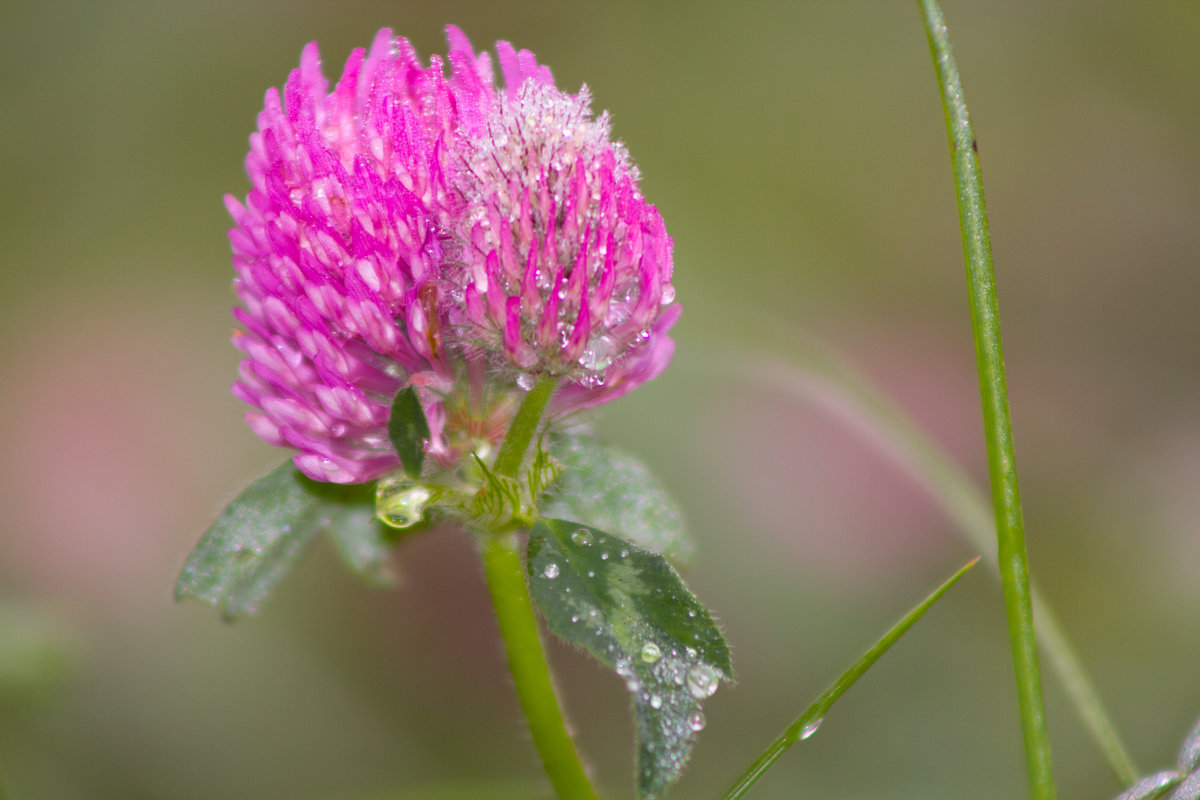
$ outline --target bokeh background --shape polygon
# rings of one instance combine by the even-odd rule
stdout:
[[[722,618],[740,681],[708,702],[708,726],[674,798],[713,797],[895,618],[974,552],[929,495],[827,406],[721,361],[730,348],[756,353],[774,346],[749,319],[836,350],[871,378],[977,479],[985,474],[961,255],[941,108],[918,11],[912,2],[505,2],[17,1],[0,10],[0,269],[0,794],[8,798],[323,799],[540,798],[547,794],[516,707],[469,540],[452,530],[425,535],[398,548],[399,590],[379,592],[356,583],[322,542],[258,616],[228,627],[210,607],[172,602],[172,583],[188,550],[228,498],[286,456],[252,436],[227,388],[235,373],[224,193],[246,193],[242,161],[265,88],[282,84],[306,42],[319,38],[329,76],[382,25],[409,36],[423,55],[443,50],[442,24],[456,22],[481,50],[501,38],[532,49],[568,90],[586,81],[635,157],[676,241],[676,284],[683,307],[677,361],[661,379],[604,411],[598,431],[650,463],[682,501],[700,549],[687,581]],[[1200,711],[1200,313],[1200,3],[947,1],[946,10],[975,120],[988,193],[1033,566],[1145,772],[1167,766]],[[1020,798],[1025,782],[999,586],[980,568],[928,615],[755,790],[753,798]],[[631,794],[631,730],[621,683],[579,654],[556,646],[553,654],[583,748],[612,798]],[[1047,678],[1049,717],[1063,797],[1113,797],[1119,790],[1052,678]]]

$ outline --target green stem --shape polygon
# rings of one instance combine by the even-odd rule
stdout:
[[[485,533],[480,536],[484,567],[510,669],[522,708],[544,768],[561,800],[596,800],[597,796],[589,782],[565,723],[544,653],[528,590],[517,533],[497,534]]]
[[[529,592],[517,534],[485,531],[478,536],[487,581],[515,687],[535,745],[556,792],[562,800],[596,800],[596,795],[587,777],[564,720],[544,652]],[[539,427],[543,413],[556,386],[554,378],[541,378],[525,396],[502,443],[494,468],[499,475],[516,478],[525,455]]]
[[[550,377],[541,377],[525,396],[517,412],[501,445],[494,467],[495,472],[506,477],[516,478],[521,464],[540,423],[542,415],[557,384],[557,379]]]
[[[1012,434],[990,243],[977,149],[960,78],[950,47],[948,31],[936,0],[920,0],[942,95],[954,170],[967,273],[998,545],[999,567],[1003,586],[1031,794],[1037,800],[1052,800],[1055,791],[1037,653],[1026,546]]]

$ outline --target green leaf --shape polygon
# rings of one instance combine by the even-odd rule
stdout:
[[[550,446],[551,454],[565,466],[564,472],[548,492],[542,503],[541,513],[547,517],[577,520],[631,541],[643,548],[663,555],[680,564],[688,564],[695,547],[686,532],[680,507],[642,462],[627,453],[604,445],[589,437],[569,435],[556,436]]]
[[[377,587],[387,587],[396,585],[396,576],[391,566],[391,552],[395,540],[393,535],[377,518],[375,512],[375,484],[347,485],[321,483],[301,478],[307,489],[319,498],[320,527],[327,531],[344,564],[368,583]]]
[[[961,568],[896,623],[792,723],[734,783],[722,796],[722,800],[737,800],[773,765],[783,753],[794,744],[813,735],[821,724],[825,714],[832,706],[894,644],[964,575],[980,560],[976,558]]]
[[[398,391],[393,401],[388,424],[389,437],[399,457],[405,473],[414,480],[420,477],[424,458],[424,442],[430,438],[430,432],[426,418],[415,389],[411,385]]]
[[[689,757],[696,733],[705,725],[700,703],[716,691],[720,681],[733,678],[728,647],[706,608],[692,595],[665,558],[593,527],[574,522],[543,518],[531,529],[527,556],[531,594],[554,634],[585,649],[620,675],[631,693],[638,741],[637,778],[641,797],[657,798],[679,775]]]
[[[1197,723],[1187,737],[1181,747],[1177,763],[1179,769],[1186,772],[1194,770],[1200,767],[1200,723]]]
[[[316,482],[304,476],[289,461],[249,486],[221,513],[188,558],[176,586],[176,598],[193,597],[214,604],[228,620],[254,611],[299,558],[318,530],[325,528],[338,531],[335,540],[344,552],[343,538],[348,544],[365,535],[354,532],[370,525],[365,509],[372,491],[370,485],[344,486]],[[356,568],[370,574],[378,554],[365,554],[352,543],[353,557],[346,560]]]
[[[1163,796],[1166,792],[1179,784],[1183,776],[1173,771],[1163,771],[1141,779],[1115,799],[1118,800],[1154,800]]]

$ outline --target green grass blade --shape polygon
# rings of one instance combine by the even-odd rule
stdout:
[[[686,353],[677,358],[681,367],[710,379],[712,375],[749,382],[798,395],[840,421],[923,487],[957,525],[958,532],[994,566],[998,568],[993,514],[988,501],[971,478],[902,411],[846,360],[798,336],[794,331],[755,317],[736,317],[730,327],[741,332],[747,342],[758,342],[757,351],[770,342],[769,352],[747,358],[748,346],[739,348],[724,341],[708,344],[703,362],[690,360]],[[1030,587],[1037,620],[1036,635],[1046,657],[1115,778],[1123,786],[1131,786],[1141,774],[1047,601],[1033,582]]]
[[[1004,594],[1031,794],[1037,800],[1053,800],[1055,792],[1036,643],[1027,554],[1008,399],[999,317],[984,197],[976,143],[958,70],[951,50],[948,31],[937,0],[920,0],[943,102],[949,136],[964,249],[997,536],[1000,571]]]
[[[829,708],[897,641],[964,575],[978,562],[977,558],[965,565],[902,618],[809,706],[722,795],[722,800],[735,800],[742,797],[788,748],[797,742],[807,738],[815,732]]]

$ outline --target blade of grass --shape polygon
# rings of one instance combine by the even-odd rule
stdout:
[[[702,362],[693,363],[686,354],[679,358],[680,366],[727,379],[732,375],[799,394],[837,418],[879,450],[920,485],[940,504],[972,547],[982,552],[986,561],[997,567],[995,528],[991,507],[970,476],[939,448],[875,386],[843,359],[799,339],[792,331],[759,318],[736,318],[734,327],[750,341],[771,343],[780,355],[746,357],[747,348],[729,351],[723,358],[714,358],[710,351],[727,347],[727,342],[711,345]],[[1128,787],[1141,775],[1056,617],[1035,582],[1031,585],[1038,640],[1082,721],[1121,786]]]
[[[977,557],[965,565],[914,608],[906,614],[807,708],[722,795],[722,800],[735,800],[742,797],[791,745],[812,735],[828,710],[888,650],[964,575],[979,561]]]
[[[999,565],[1005,601],[1031,795],[1036,800],[1054,800],[1055,790],[1035,635],[1027,553],[1006,382],[998,307],[982,182],[975,139],[958,70],[951,49],[948,30],[936,0],[919,0],[940,86],[950,142],[965,257],[997,536]]]

